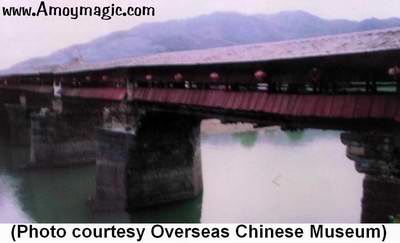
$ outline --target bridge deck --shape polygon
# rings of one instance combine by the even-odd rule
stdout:
[[[206,91],[208,90],[190,90],[144,89],[136,89],[130,98],[133,101],[138,101],[174,104],[232,110],[275,114],[277,115],[303,117],[353,119],[371,118],[376,119],[389,119],[400,123],[400,97],[393,95],[389,96],[375,95],[307,95],[285,94],[271,94],[264,92],[241,92],[218,90]]]
[[[230,110],[247,112],[266,113],[276,115],[310,118],[364,119],[387,119],[400,122],[400,97],[396,94],[352,94],[346,95],[330,94],[295,94],[279,93],[273,94],[261,91],[242,91],[218,90],[144,88],[138,88],[134,89],[128,94],[127,89],[123,88],[103,88],[65,88],[64,93],[64,97],[88,99],[96,99],[114,101],[120,101],[127,97],[132,102],[145,102],[157,104],[165,104],[214,109]],[[25,92],[41,93],[47,95],[52,95],[52,86],[22,86],[8,87],[0,86],[0,90],[15,90]]]

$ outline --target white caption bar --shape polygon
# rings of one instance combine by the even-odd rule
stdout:
[[[133,224],[105,224],[12,224],[2,224],[0,227],[0,236],[1,242],[17,242],[21,243],[36,242],[67,242],[71,243],[76,242],[156,242],[160,243],[165,242],[227,242],[231,243],[250,242],[276,243],[297,242],[317,243],[330,242],[345,242],[358,243],[379,242],[398,243],[400,239],[400,225],[363,225],[359,224],[352,225],[346,224],[338,225],[318,224],[312,225],[308,224],[294,225],[260,224],[145,224],[141,225]]]

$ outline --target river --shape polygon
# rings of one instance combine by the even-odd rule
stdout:
[[[346,148],[340,141],[340,131],[306,130],[291,132],[284,132],[277,128],[265,128],[241,133],[215,133],[203,134],[201,142],[204,192],[202,196],[194,200],[170,204],[129,213],[94,213],[89,209],[88,200],[95,193],[95,165],[90,165],[67,168],[27,170],[9,170],[5,165],[29,159],[27,148],[7,147],[2,145],[0,151],[0,222],[77,223],[92,222],[119,223],[165,222],[242,223],[359,223],[361,215],[364,175],[357,173],[353,162],[346,157]]]

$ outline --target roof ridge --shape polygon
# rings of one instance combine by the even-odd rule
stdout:
[[[163,52],[138,56],[129,57],[116,59],[105,62],[98,62],[97,64],[101,63],[105,63],[122,61],[133,60],[131,59],[142,58],[164,55],[173,54],[192,52],[197,52],[217,50],[236,48],[244,47],[272,45],[279,44],[292,44],[304,42],[314,40],[321,40],[335,38],[339,38],[343,37],[348,36],[348,37],[355,36],[362,34],[371,34],[386,33],[391,31],[395,31],[400,32],[400,27],[394,27],[392,28],[388,28],[371,30],[363,31],[350,32],[346,33],[334,34],[318,36],[287,40],[268,42],[261,42],[249,44],[232,45],[230,46],[217,47],[201,49],[184,50],[176,51]]]

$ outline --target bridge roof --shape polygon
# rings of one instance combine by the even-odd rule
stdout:
[[[59,73],[57,74],[102,70],[121,68],[135,68],[169,66],[185,66],[208,65],[236,64],[249,63],[260,63],[316,57],[323,57],[381,52],[392,51],[400,51],[400,28],[386,29],[327,36],[287,41],[254,44],[199,50],[172,52],[115,60],[114,61],[91,64],[79,62],[75,62],[67,65],[55,66],[48,68],[44,68],[36,72],[20,73],[21,74],[50,73]]]
[[[358,54],[393,50],[400,51],[400,28],[387,29],[379,30],[327,36],[287,41],[244,45],[200,50],[172,52],[124,59],[114,61],[95,64],[86,64],[72,65],[59,68],[55,73],[64,73],[107,69],[118,68],[141,67],[164,66],[182,66],[199,65],[230,64],[252,62],[271,62],[281,60],[299,59],[312,57],[335,56],[349,54]]]

